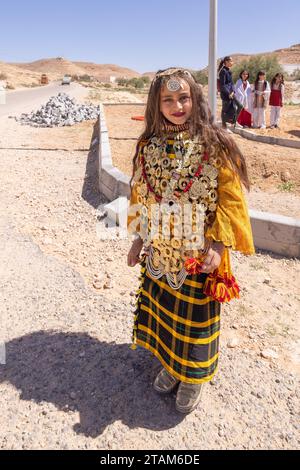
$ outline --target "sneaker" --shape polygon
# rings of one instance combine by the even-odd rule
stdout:
[[[234,128],[239,129],[243,129],[243,126],[238,123],[237,122],[234,126]]]
[[[189,413],[195,409],[199,403],[201,399],[203,388],[203,384],[196,384],[181,382],[178,389],[177,393],[176,402],[176,410],[182,413]]]
[[[174,377],[170,374],[169,374],[167,370],[163,368],[158,374],[154,382],[153,386],[156,391],[160,393],[170,393],[176,386],[180,381]]]

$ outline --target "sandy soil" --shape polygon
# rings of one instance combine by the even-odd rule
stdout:
[[[138,287],[139,267],[130,268],[125,264],[130,241],[112,235],[97,218],[104,199],[97,191],[97,164],[92,123],[61,129],[36,129],[19,125],[12,120],[3,120],[0,153],[0,237],[1,313],[0,338],[4,343],[0,363],[0,412],[2,417],[0,433],[0,448],[7,449],[287,449],[299,448],[299,387],[298,383],[300,334],[297,320],[300,298],[299,280],[300,261],[261,253],[248,257],[233,253],[233,268],[241,287],[241,299],[223,307],[222,318],[220,368],[217,376],[205,389],[203,400],[196,411],[185,418],[174,411],[174,396],[159,397],[151,385],[160,366],[148,351],[130,349],[136,291]],[[111,137],[126,137],[125,125],[131,125],[133,139],[141,131],[127,119],[119,120],[113,128],[112,110],[108,119]],[[127,151],[125,146],[120,154],[125,160]]]

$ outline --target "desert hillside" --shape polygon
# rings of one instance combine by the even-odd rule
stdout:
[[[252,55],[261,56],[265,56],[276,55],[280,64],[284,65],[287,64],[300,64],[300,44],[296,44],[291,46],[287,48],[280,49],[270,52],[266,52],[254,54],[247,54],[235,53],[231,55],[236,63],[240,62],[240,61],[249,59]]]
[[[48,75],[50,80],[60,80],[64,74],[76,75],[79,76],[88,75],[92,77],[97,81],[105,82],[109,82],[111,76],[129,78],[148,75],[152,80],[155,72],[146,72],[142,74],[129,68],[123,67],[113,64],[98,64],[89,62],[75,61],[71,61],[62,57],[55,58],[46,58],[27,63],[10,63],[0,62],[0,80],[6,80],[9,88],[17,88],[29,86],[35,86],[39,84],[40,76],[43,72]],[[274,54],[277,55],[279,62],[284,65],[300,64],[300,43],[286,48],[276,50],[272,52],[268,52],[257,54],[266,56]],[[237,63],[252,56],[249,54],[236,53],[232,55],[236,63]]]

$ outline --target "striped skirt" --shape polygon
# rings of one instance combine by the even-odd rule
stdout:
[[[138,344],[151,351],[160,361],[163,366],[172,375],[183,382],[196,383],[203,383],[211,380],[217,370],[219,350],[220,318],[220,303],[203,294],[203,287],[207,274],[188,275],[182,286],[177,290],[172,289],[168,284],[164,276],[158,280],[153,279],[147,271],[144,259],[141,264],[140,286],[137,295],[137,305],[135,313],[133,333],[133,350]]]

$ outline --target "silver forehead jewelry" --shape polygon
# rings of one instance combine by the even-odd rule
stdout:
[[[166,85],[168,90],[174,92],[178,91],[182,86],[182,85],[178,79],[174,78],[170,78],[167,82],[167,84]]]

